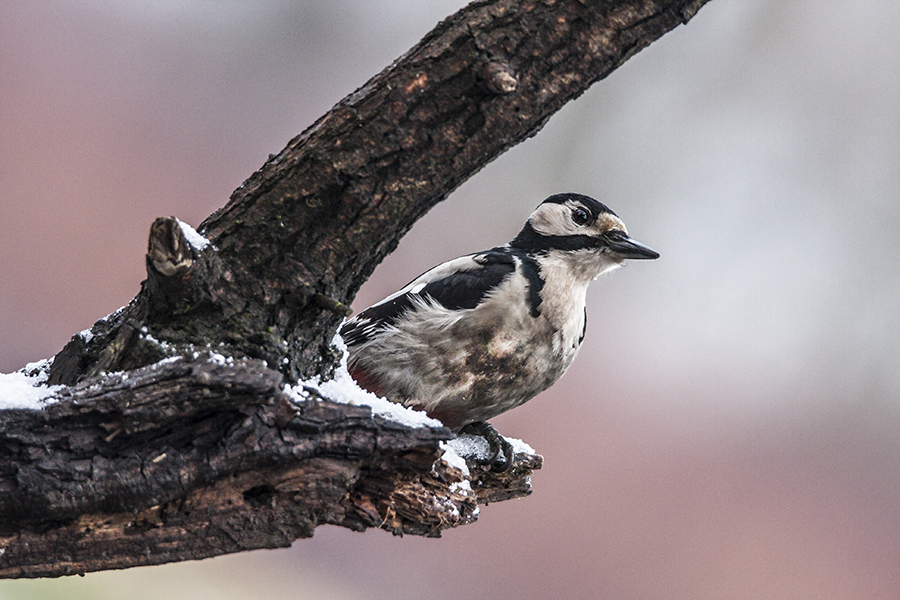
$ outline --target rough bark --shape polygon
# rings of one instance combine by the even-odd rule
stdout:
[[[249,549],[288,546],[297,538],[312,536],[316,525],[330,523],[361,531],[375,526],[400,534],[438,536],[443,529],[475,521],[478,503],[529,494],[528,475],[540,465],[540,457],[521,455],[511,473],[495,473],[483,467],[470,474],[441,460],[440,442],[452,436],[445,427],[409,427],[373,415],[368,407],[337,404],[318,398],[297,401],[283,393],[283,375],[254,359],[229,361],[205,352],[192,360],[176,359],[72,386],[44,410],[0,410],[0,577],[54,576],[207,557]]]
[[[204,249],[190,244],[174,218],[158,219],[151,229],[145,282],[130,305],[96,323],[89,335],[77,334],[53,360],[49,383],[68,385],[60,402],[40,412],[6,411],[0,417],[0,576],[51,575],[203,557],[251,548],[283,546],[326,522],[358,529],[373,526],[426,536],[475,519],[477,502],[525,495],[540,456],[521,456],[513,473],[502,476],[485,471],[470,476],[475,492],[466,492],[461,472],[440,461],[439,442],[452,436],[447,429],[407,428],[372,416],[368,410],[315,399],[292,403],[281,390],[282,382],[331,374],[338,356],[329,341],[360,285],[419,217],[500,153],[537,132],[554,112],[674,26],[689,20],[707,0],[489,0],[473,3],[441,23],[408,53],[341,102],[256,171],[199,229],[212,243]],[[209,349],[235,359],[219,365]]]
[[[690,18],[706,0],[634,0],[600,1],[493,0],[473,3],[444,21],[404,56],[345,99],[295,139],[236,190],[227,205],[208,218],[199,228],[213,244],[183,262],[173,247],[173,274],[167,274],[167,259],[148,260],[148,278],[138,296],[125,310],[95,325],[90,342],[77,336],[58,356],[51,373],[51,383],[73,383],[98,373],[142,366],[197,345],[214,344],[230,355],[261,358],[294,379],[329,373],[335,359],[328,349],[332,334],[359,287],[414,222],[461,183],[509,147],[535,134],[552,114],[668,30]],[[158,241],[155,249],[166,251],[166,244]]]

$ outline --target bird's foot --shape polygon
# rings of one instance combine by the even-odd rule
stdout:
[[[500,472],[508,471],[513,465],[515,458],[515,451],[511,443],[502,436],[497,431],[492,425],[485,421],[478,421],[465,425],[459,432],[483,437],[487,441],[491,455],[487,459],[476,459],[475,462],[490,465],[492,470]]]

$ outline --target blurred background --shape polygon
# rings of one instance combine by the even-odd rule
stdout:
[[[354,599],[495,598],[728,599],[863,598],[896,600],[900,593],[900,101],[900,4],[890,0],[713,0],[687,25],[666,35],[554,117],[539,135],[500,157],[419,222],[360,292],[354,308],[363,309],[439,261],[511,240],[535,205],[552,192],[575,191],[598,197],[623,217],[633,236],[661,252],[659,261],[633,263],[592,285],[586,343],[570,372],[543,396],[493,421],[502,433],[524,439],[546,458],[529,498],[485,506],[478,523],[447,532],[440,540],[323,527],[289,549],[248,553],[195,562],[51,580],[0,582],[0,599],[313,598]],[[56,353],[71,336],[133,298],[143,278],[147,231],[155,216],[174,215],[196,226],[286,142],[465,3],[459,0],[303,1],[102,0],[44,3],[4,0],[0,5],[0,372]]]

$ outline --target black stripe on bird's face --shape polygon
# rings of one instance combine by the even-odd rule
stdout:
[[[602,240],[595,236],[587,235],[543,235],[536,232],[529,222],[510,244],[511,247],[532,254],[542,254],[554,250],[573,251],[587,249],[596,249],[602,245]]]
[[[522,230],[511,243],[510,247],[534,254],[545,254],[551,251],[574,252],[586,250],[612,255],[624,259],[657,258],[658,254],[644,245],[629,238],[624,224],[614,212],[600,202],[586,196],[568,193],[552,196],[540,204],[531,215]]]
[[[623,230],[612,230],[598,236],[586,235],[551,236],[538,234],[529,223],[524,228],[509,245],[514,248],[530,254],[543,254],[555,250],[565,251],[594,250],[604,250],[622,257],[632,259],[654,259],[659,257],[658,253],[641,243],[629,237]]]

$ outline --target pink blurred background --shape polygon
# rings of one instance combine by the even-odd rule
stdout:
[[[0,582],[0,599],[53,598],[261,598],[408,599],[437,598],[793,599],[900,598],[900,178],[900,4],[884,1],[712,0],[690,24],[665,36],[553,118],[541,134],[502,156],[422,219],[365,286],[353,306],[364,308],[439,261],[509,241],[541,198],[561,190],[592,194],[616,209],[635,237],[662,252],[661,260],[631,265],[596,282],[589,294],[589,328],[583,352],[561,383],[528,404],[495,420],[500,432],[526,440],[546,457],[530,498],[485,506],[479,521],[434,540],[324,527],[289,549],[55,580]],[[140,3],[94,0],[50,3],[0,2],[0,373],[53,354],[76,332],[131,300],[143,278],[147,230],[154,217],[172,214],[196,226],[273,152],[399,55],[463,1],[234,2],[151,0]]]

